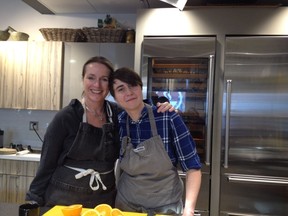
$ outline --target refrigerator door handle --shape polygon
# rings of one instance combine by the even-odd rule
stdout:
[[[213,99],[213,95],[214,73],[214,55],[210,55],[209,66],[209,73],[208,75],[209,79],[207,97],[207,104],[208,104],[206,112],[207,114],[206,124],[207,126],[206,148],[206,152],[205,163],[208,167],[210,164],[211,146],[211,141],[212,123],[212,109]]]
[[[227,83],[226,90],[226,114],[225,131],[225,137],[224,160],[224,165],[223,163],[224,168],[228,168],[228,163],[229,157],[228,159],[229,149],[229,143],[230,125],[230,116],[231,102],[231,98],[232,80],[230,79],[225,82]]]
[[[274,185],[287,185],[288,187],[288,179],[286,178],[276,177],[262,176],[244,175],[228,175],[227,178],[229,182],[240,183],[254,183]]]
[[[241,213],[226,213],[223,215],[228,216],[252,216],[254,215],[247,213],[249,214]],[[256,214],[255,216],[257,216]]]

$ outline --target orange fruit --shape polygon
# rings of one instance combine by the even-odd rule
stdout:
[[[97,205],[94,209],[98,211],[99,212],[101,216],[111,216],[112,207],[110,205],[106,204],[101,204]]]
[[[72,205],[65,207],[61,209],[64,216],[80,216],[82,209],[82,205],[80,204],[75,204],[73,205]]]
[[[90,209],[86,211],[80,216],[100,216],[100,214],[97,210],[93,209]]]
[[[124,216],[124,214],[121,210],[117,208],[113,208],[111,212],[111,216]]]

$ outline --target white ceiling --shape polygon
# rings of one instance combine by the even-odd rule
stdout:
[[[138,9],[149,8],[163,8],[174,7],[169,4],[162,2],[159,0],[22,0],[36,10],[43,14],[89,14],[93,13],[98,14],[136,14]],[[201,6],[201,7],[206,6],[241,6],[245,5],[262,6],[273,6],[271,7],[280,6],[288,6],[288,0],[188,0],[186,6],[184,10],[190,7]],[[173,2],[177,0],[169,0]]]
[[[162,2],[158,0],[22,0],[35,9],[39,11],[38,6],[45,7],[53,13],[56,14],[83,14],[83,13],[87,14],[91,13],[100,14],[110,14],[108,13],[115,14],[136,14],[138,9],[149,8],[158,8],[173,7],[166,3]]]

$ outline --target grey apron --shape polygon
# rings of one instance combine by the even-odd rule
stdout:
[[[79,129],[76,137],[66,157],[64,164],[57,167],[52,177],[45,195],[46,206],[63,205],[69,205],[77,203],[81,203],[87,208],[94,208],[97,204],[106,203],[114,207],[116,193],[114,169],[114,164],[119,154],[119,150],[114,141],[114,135],[115,127],[112,121],[112,112],[109,104],[106,104],[106,109],[108,114],[109,122],[104,124],[100,129],[86,123],[86,115],[84,111],[83,122],[80,123]]]
[[[173,165],[166,151],[160,136],[157,133],[156,125],[152,109],[150,106],[146,105],[148,113],[153,137],[141,143],[134,149],[129,137],[130,135],[128,120],[127,121],[127,136],[123,137],[121,150],[122,158],[119,164],[120,168],[122,171],[117,187],[118,191],[115,204],[116,207],[124,211],[149,212],[166,214],[169,213],[175,213],[179,214],[182,213],[183,207],[182,201],[183,187],[183,183],[179,177],[177,170]]]

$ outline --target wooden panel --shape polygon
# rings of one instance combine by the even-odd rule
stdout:
[[[25,202],[25,197],[31,183],[36,173],[37,169],[39,165],[39,162],[31,161],[9,160],[0,160],[1,165],[0,172],[0,193],[1,199],[0,197],[0,202],[23,203]]]
[[[19,42],[21,41],[14,42],[11,41],[7,42],[0,42],[0,108],[23,108],[25,101],[25,92],[26,84],[25,80],[26,74],[26,69],[27,47],[27,42]]]
[[[29,161],[13,160],[9,160],[4,159],[0,160],[1,165],[0,170],[0,175],[1,173],[4,174],[19,175],[28,176],[35,176],[36,173],[40,162],[34,161]]]
[[[26,194],[32,181],[34,178],[35,177],[20,176],[19,179],[18,185],[17,185],[19,189],[18,192],[15,202],[20,204],[25,202],[25,200]]]
[[[6,172],[6,165],[5,164],[7,160],[0,159],[0,165],[1,163],[0,170],[0,174],[5,174]]]
[[[7,186],[6,188],[7,182],[7,175],[3,174],[0,174],[0,202],[7,202]]]
[[[19,176],[15,175],[7,175],[7,185],[6,183],[7,189],[7,202],[12,203],[12,202],[15,203],[17,202],[17,195],[19,192],[19,185],[20,179],[19,181]]]
[[[28,177],[34,177],[36,174],[37,170],[39,166],[39,163],[41,162],[27,161],[26,167],[26,171],[25,175]]]
[[[56,110],[60,110],[62,91],[61,93],[62,77],[62,50],[63,42],[30,42],[28,48],[29,55],[27,61],[27,82],[26,95],[27,93],[26,107],[29,109]]]

